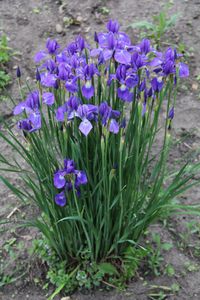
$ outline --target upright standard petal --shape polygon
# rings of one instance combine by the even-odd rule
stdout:
[[[54,104],[55,99],[54,98],[54,94],[50,92],[46,92],[42,94],[43,103],[44,103],[50,106],[53,104]]]
[[[109,129],[109,131],[115,134],[117,134],[119,131],[119,127],[120,127],[118,123],[115,119],[111,119]]]
[[[66,172],[66,174],[74,173],[75,169],[75,164],[74,160],[68,159],[64,159],[64,169]]]
[[[179,76],[182,77],[188,77],[189,75],[189,69],[187,64],[180,62],[179,65]]]
[[[67,111],[67,106],[65,103],[64,105],[59,107],[56,112],[56,117],[57,121],[62,122],[64,122],[65,118],[65,114]]]

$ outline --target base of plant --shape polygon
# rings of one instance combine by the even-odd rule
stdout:
[[[113,289],[124,290],[131,279],[137,274],[137,270],[140,265],[143,258],[147,256],[147,251],[143,248],[128,247],[124,253],[123,257],[111,257],[104,261],[98,262],[92,262],[89,258],[89,253],[88,248],[81,252],[79,261],[61,261],[50,249],[45,239],[41,238],[33,241],[33,251],[40,258],[47,268],[46,278],[47,282],[46,287],[50,283],[54,285],[56,289],[49,299],[53,299],[57,294],[61,292],[65,294],[69,294],[77,290],[105,289],[108,290]]]

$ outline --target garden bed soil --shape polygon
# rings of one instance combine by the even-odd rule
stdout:
[[[9,36],[9,45],[16,51],[20,52],[14,56],[7,69],[14,79],[16,66],[20,65],[23,78],[28,80],[34,76],[34,70],[33,57],[36,52],[44,47],[47,37],[56,38],[63,46],[80,33],[92,40],[94,32],[104,30],[105,22],[110,18],[117,19],[122,25],[122,29],[126,31],[129,24],[142,20],[152,20],[152,16],[162,8],[166,1],[146,0],[109,0],[105,1],[89,0],[58,1],[50,0],[0,0],[0,12],[1,16],[0,29]],[[143,276],[142,272],[129,284],[126,292],[108,291],[98,291],[87,294],[77,292],[69,299],[84,300],[96,299],[100,300],[109,299],[116,300],[129,299],[140,300],[151,299],[150,295],[164,291],[167,299],[179,300],[200,299],[200,257],[193,251],[200,246],[200,238],[196,233],[188,235],[184,246],[183,237],[187,235],[186,225],[192,221],[200,222],[199,217],[191,216],[177,216],[171,217],[168,223],[160,223],[151,227],[151,231],[159,233],[163,242],[171,242],[173,246],[172,250],[162,253],[164,260],[164,265],[171,264],[175,270],[174,276],[170,277],[163,274],[157,277],[152,275]],[[170,162],[184,160],[184,156],[196,149],[200,149],[200,85],[196,77],[200,74],[200,58],[199,54],[200,40],[200,0],[184,1],[174,0],[170,13],[180,13],[179,21],[167,38],[175,43],[179,40],[185,44],[190,54],[188,58],[191,76],[183,82],[178,96],[172,132],[176,141],[181,140],[184,135],[186,138],[175,146],[170,157]],[[0,249],[5,249],[5,242],[14,238],[16,243],[23,242],[23,247],[18,252],[18,258],[13,260],[8,255],[6,258],[10,264],[10,271],[18,270],[22,276],[25,270],[26,274],[11,284],[7,285],[0,290],[0,300],[14,300],[43,300],[47,299],[46,293],[39,284],[34,283],[34,278],[43,276],[43,271],[28,253],[32,240],[37,234],[34,230],[20,229],[12,230],[9,224],[9,230],[0,233]],[[0,185],[0,220],[13,213],[10,217],[13,220],[23,217],[29,217],[37,213],[32,207],[22,206],[1,182]],[[200,187],[195,187],[179,199],[184,203],[189,204],[200,203]],[[0,115],[7,118],[12,110],[12,106],[9,100],[2,100],[0,104]],[[14,81],[8,88],[8,92],[16,101],[20,100],[17,85]],[[180,288],[177,293],[165,290],[160,286],[169,287],[173,284],[177,284]],[[0,152],[9,154],[10,148],[1,140]],[[131,29],[127,29],[135,42],[138,32]],[[21,184],[16,176],[9,176],[14,184]],[[70,22],[74,21],[68,28],[64,26]],[[194,266],[190,268],[186,266]]]

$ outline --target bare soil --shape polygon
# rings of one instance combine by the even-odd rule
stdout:
[[[109,0],[105,1],[89,0],[58,1],[50,0],[0,0],[0,29],[7,34],[10,40],[9,44],[16,51],[22,53],[13,58],[9,66],[9,73],[15,79],[15,67],[20,65],[23,76],[28,80],[34,76],[34,70],[33,57],[36,52],[44,47],[47,37],[54,37],[63,45],[67,44],[79,32],[91,40],[95,31],[103,30],[106,20],[110,18],[118,19],[122,25],[122,29],[127,31],[127,27],[130,23],[146,19],[151,20],[153,15],[161,10],[166,1],[148,0]],[[163,242],[170,242],[174,245],[170,251],[161,253],[164,257],[163,265],[172,264],[175,270],[175,275],[171,277],[164,274],[159,276],[150,276],[146,277],[140,272],[138,277],[130,284],[125,292],[110,291],[112,292],[100,291],[85,294],[77,292],[69,298],[76,300],[104,299],[121,300],[129,299],[140,300],[152,299],[149,295],[160,291],[154,286],[162,286],[169,287],[175,283],[181,287],[178,293],[170,293],[164,298],[153,298],[158,299],[185,300],[200,299],[200,256],[195,251],[200,245],[200,235],[189,233],[184,242],[187,232],[186,225],[193,220],[200,223],[198,216],[172,216],[166,225],[162,223],[152,226],[150,230],[159,233]],[[200,58],[199,54],[200,40],[200,0],[173,0],[174,4],[170,12],[181,14],[179,21],[167,38],[175,43],[179,40],[185,44],[190,54],[188,60],[191,75],[189,80],[185,81],[179,92],[173,127],[173,133],[176,141],[181,140],[183,136],[187,136],[183,142],[179,142],[174,148],[170,157],[170,161],[184,160],[184,156],[190,153],[196,149],[200,149],[200,87],[197,78],[200,73]],[[10,227],[9,231],[0,232],[0,250],[10,238],[16,238],[17,242],[23,241],[24,246],[19,252],[19,257],[13,263],[9,261],[11,270],[18,268],[23,273],[26,269],[26,274],[13,283],[0,290],[0,300],[14,300],[43,300],[47,299],[47,291],[42,290],[41,286],[34,283],[33,278],[43,276],[43,270],[37,265],[28,253],[32,238],[36,237],[36,232],[32,230],[17,229],[13,232]],[[15,207],[19,209],[12,215],[13,221],[19,217],[27,217],[33,213],[31,208],[20,204],[12,194],[0,182],[0,220],[9,215]],[[181,197],[181,203],[192,204],[200,203],[200,187],[195,187]],[[2,101],[0,105],[0,115],[5,117],[11,113],[12,107],[10,101]],[[16,83],[14,81],[9,87],[8,92],[16,99],[20,99]],[[0,152],[9,154],[10,148],[2,141],[0,147]],[[66,28],[63,23],[64,16],[66,21],[70,18],[75,20],[73,24]],[[136,42],[138,32],[129,29],[128,32]],[[63,28],[61,33],[56,32],[56,24],[60,24]],[[21,184],[16,176],[9,177],[16,184]],[[109,15],[102,14],[105,6]],[[187,269],[186,265],[195,267]]]

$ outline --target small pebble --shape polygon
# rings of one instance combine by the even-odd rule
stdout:
[[[63,32],[63,29],[61,25],[60,24],[56,24],[56,32],[59,34]]]
[[[77,22],[81,23],[83,20],[82,16],[78,15],[80,16],[77,16],[76,21],[77,19]]]

